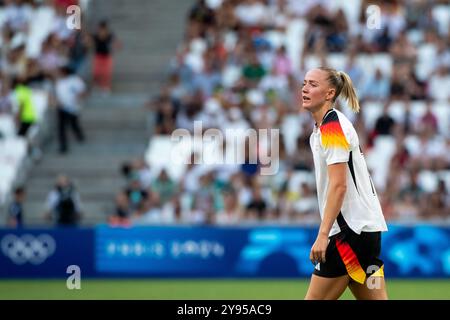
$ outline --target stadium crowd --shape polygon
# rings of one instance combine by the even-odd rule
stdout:
[[[2,10],[1,23],[1,79],[2,97],[1,112],[14,112],[11,91],[16,89],[17,82],[21,82],[25,86],[33,88],[40,87],[51,90],[51,86],[58,77],[60,68],[69,67],[75,72],[79,71],[86,57],[87,49],[85,34],[66,27],[67,14],[65,9],[72,4],[78,4],[78,0],[57,0],[47,1],[25,0],[5,0],[0,2]],[[33,110],[28,113],[32,114]]]
[[[8,226],[20,226],[22,222],[22,204],[24,200],[26,187],[19,185],[18,179],[24,175],[27,159],[38,161],[42,155],[40,142],[45,139],[43,131],[50,128],[48,108],[55,108],[58,122],[57,131],[52,134],[59,136],[61,153],[67,151],[66,127],[73,127],[80,141],[84,139],[77,118],[80,110],[78,95],[84,88],[83,81],[75,74],[81,72],[90,46],[85,33],[66,27],[68,6],[80,4],[78,0],[2,0],[0,4],[0,142],[11,145],[11,149],[0,153],[2,185],[0,189],[0,207],[8,197],[8,189],[15,195],[8,209]],[[23,144],[25,151],[21,158],[15,155]],[[36,138],[41,135],[41,139]]]
[[[449,10],[447,1],[347,1],[347,8],[333,6],[334,1],[258,0],[199,0],[189,11],[184,38],[170,64],[168,76],[158,95],[148,103],[149,111],[154,120],[154,138],[172,135],[174,129],[183,128],[193,132],[195,121],[202,121],[203,131],[209,128],[260,129],[280,128],[280,148],[275,152],[280,161],[277,175],[265,176],[260,174],[262,163],[213,166],[190,163],[180,179],[169,175],[167,168],[155,167],[145,159],[136,159],[124,164],[121,171],[127,186],[116,195],[116,212],[109,217],[112,224],[158,224],[162,223],[213,224],[223,225],[253,223],[316,223],[319,218],[309,140],[313,122],[309,115],[301,110],[298,97],[305,72],[311,67],[325,65],[341,68],[350,75],[356,86],[361,106],[361,113],[350,116],[361,137],[361,150],[368,156],[371,172],[384,163],[386,170],[374,179],[386,219],[390,221],[414,222],[418,220],[445,221],[450,220],[450,132],[449,127],[450,89],[450,23],[438,14]],[[375,3],[380,12],[378,27],[370,28],[368,14]],[[382,57],[387,64],[370,63],[372,57]],[[250,145],[250,152],[257,152],[263,145]],[[383,162],[379,155],[390,154]],[[447,119],[441,117],[437,109],[442,110]],[[412,112],[419,105],[420,112]],[[200,155],[192,152],[192,159]]]
[[[15,200],[17,193],[19,198],[24,198],[26,187],[17,184],[17,177],[23,176],[25,159],[39,161],[42,155],[40,141],[35,141],[37,135],[42,134],[43,128],[52,128],[49,109],[54,109],[56,124],[54,132],[49,133],[58,138],[59,151],[62,155],[68,152],[69,146],[67,131],[72,129],[78,142],[84,142],[86,138],[79,117],[82,110],[82,101],[90,92],[98,89],[104,95],[108,95],[111,90],[112,58],[112,49],[120,45],[105,20],[99,22],[97,29],[90,33],[88,29],[79,25],[68,26],[69,16],[75,12],[67,9],[74,4],[81,10],[86,9],[87,0],[0,0],[0,143],[11,145],[11,150],[1,150],[0,155],[0,207],[8,201],[8,193],[14,198],[8,209],[8,225],[14,226],[22,224],[21,201]],[[92,63],[92,84],[85,83],[89,79],[88,57],[91,52],[94,56]],[[23,144],[25,151],[21,158],[15,155]]]
[[[158,95],[149,101],[148,106],[153,128],[152,140],[170,136],[178,127],[194,132],[194,121],[201,121],[204,130],[215,127],[223,132],[231,128],[243,132],[247,129],[280,129],[280,143],[271,155],[279,168],[276,175],[261,175],[262,163],[252,164],[247,153],[246,163],[211,167],[192,160],[202,156],[194,152],[181,177],[172,176],[169,167],[161,168],[148,161],[148,157],[132,159],[120,168],[126,185],[115,197],[116,210],[108,217],[111,224],[142,224],[183,223],[188,224],[317,223],[319,219],[309,139],[313,124],[312,118],[301,110],[299,94],[305,72],[310,68],[325,65],[347,71],[356,86],[362,111],[354,116],[343,105],[342,110],[350,117],[359,132],[361,148],[367,159],[386,218],[390,221],[450,221],[450,211],[450,18],[448,1],[362,0],[336,1],[314,0],[198,0],[188,13],[184,39],[179,45],[168,68],[168,74]],[[115,40],[106,23],[101,22],[95,36],[65,28],[67,5],[78,4],[78,0],[2,0],[3,14],[1,18],[0,81],[0,114],[15,117],[17,134],[25,136],[37,119],[29,91],[38,88],[54,93],[52,103],[64,114],[64,86],[76,86],[79,95],[86,90],[80,80],[66,81],[67,73],[82,73],[90,49],[95,50],[93,81],[107,95],[111,89],[111,48]],[[250,155],[269,150],[266,140],[253,144],[243,140]],[[60,151],[66,153],[64,134],[59,125]],[[71,119],[59,117],[68,126]],[[85,140],[82,133],[77,135],[80,141]],[[62,93],[58,96],[58,82]]]

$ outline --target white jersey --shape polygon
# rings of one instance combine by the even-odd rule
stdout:
[[[78,76],[74,75],[69,75],[56,81],[55,89],[58,102],[65,111],[75,114],[79,114],[81,107],[79,99],[79,95],[83,93],[86,88],[85,84],[82,79]]]
[[[369,174],[364,158],[359,145],[359,140],[356,131],[350,121],[339,111],[331,108],[325,115],[319,128],[315,127],[310,139],[310,144],[313,154],[320,214],[322,219],[326,205],[329,180],[326,166],[337,163],[347,163],[347,189],[339,216],[331,228],[329,236],[339,233],[343,222],[347,224],[352,230],[358,234],[362,232],[388,231],[378,197]]]

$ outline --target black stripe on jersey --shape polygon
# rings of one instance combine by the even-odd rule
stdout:
[[[348,164],[350,172],[352,176],[353,182],[354,180],[355,187],[358,193],[360,193],[359,192],[356,181],[355,173],[353,164],[352,151],[350,151],[349,159]]]
[[[341,211],[340,211],[337,217],[337,222],[341,230],[341,231],[346,229],[347,227],[348,229],[348,226],[343,216]]]
[[[330,122],[339,121],[338,115],[334,109],[331,109],[327,111],[322,120],[322,125],[323,125]]]
[[[374,195],[376,195],[374,188],[372,179],[369,173],[370,172],[368,172],[370,183],[373,194]]]
[[[376,195],[372,179],[368,170],[368,175],[372,191],[373,195]],[[363,154],[362,150],[360,145],[359,147],[361,154],[362,156]]]

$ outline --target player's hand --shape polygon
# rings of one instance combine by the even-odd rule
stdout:
[[[316,240],[311,249],[310,255],[310,259],[313,264],[315,265],[320,262],[324,263],[326,261],[325,257],[326,255],[326,251],[328,244],[328,236],[324,235],[318,235],[317,239]]]

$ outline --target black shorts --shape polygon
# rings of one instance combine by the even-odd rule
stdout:
[[[347,226],[341,229],[341,232],[330,237],[328,246],[326,252],[326,259],[325,263],[319,263],[314,270],[314,274],[318,276],[331,278],[342,276],[348,274],[353,281],[363,284],[368,276],[384,276],[383,265],[383,261],[379,258],[381,250],[381,232],[361,232],[360,236]]]

